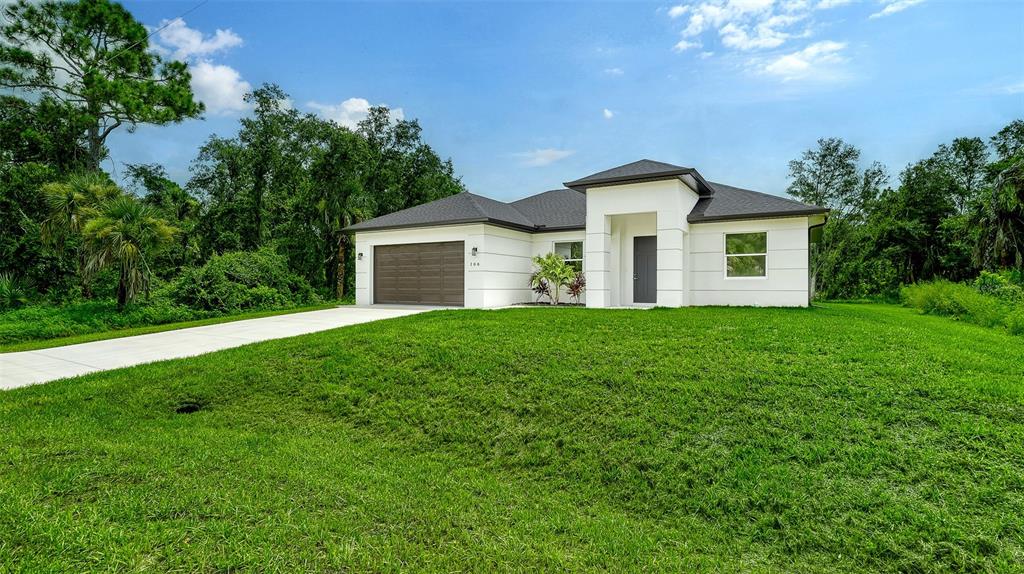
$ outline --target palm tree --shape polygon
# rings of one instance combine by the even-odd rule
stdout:
[[[79,235],[87,221],[96,214],[99,204],[122,194],[121,190],[109,180],[105,174],[98,172],[87,172],[73,175],[63,182],[55,182],[44,184],[41,189],[49,214],[40,227],[43,240],[62,251],[66,248],[68,239]],[[91,296],[85,270],[85,252],[80,250],[78,258],[78,274],[82,281],[82,292],[85,297]]]
[[[119,268],[119,279],[117,291],[117,304],[120,311],[142,291],[148,293],[151,274],[148,259],[154,252],[171,242],[177,230],[160,217],[156,209],[140,202],[132,196],[122,195],[101,203],[97,215],[85,224],[83,231],[87,256],[86,272],[91,275],[108,266],[115,265]]]
[[[55,182],[44,184],[41,189],[50,214],[42,223],[42,230],[46,238],[53,241],[64,239],[69,235],[81,232],[85,222],[94,215],[99,204],[121,194],[121,190],[108,179],[105,174],[97,172],[88,172],[73,175],[63,182]]]
[[[996,269],[1024,265],[1024,155],[999,162],[993,185],[984,191],[971,218],[971,223],[979,232],[974,252],[975,262],[984,269]]]

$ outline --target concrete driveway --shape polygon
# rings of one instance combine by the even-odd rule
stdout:
[[[432,307],[396,306],[375,306],[363,307],[345,306],[336,308],[230,322],[220,324],[29,351],[0,354],[0,388],[5,390],[95,372],[163,360],[193,356],[265,340],[288,337],[378,320],[399,317],[429,311]]]

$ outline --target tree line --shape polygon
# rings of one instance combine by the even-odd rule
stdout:
[[[812,250],[812,271],[818,295],[825,298],[896,297],[901,286],[940,278],[956,282],[975,278],[980,272],[1024,268],[1024,120],[1014,120],[987,140],[965,136],[939,146],[931,156],[906,167],[892,186],[886,168],[877,161],[861,169],[861,150],[839,138],[824,138],[789,164],[790,183],[787,192],[799,200],[831,208],[829,218]]]
[[[419,122],[394,117],[386,107],[375,107],[354,130],[290,107],[288,95],[277,85],[263,85],[244,97],[251,108],[232,136],[211,135],[191,163],[190,177],[184,187],[169,178],[161,164],[127,165],[127,188],[122,190],[102,168],[110,155],[105,142],[114,130],[174,123],[201,116],[203,108],[191,92],[189,71],[183,62],[165,61],[150,49],[147,29],[119,4],[103,0],[71,2],[17,3],[4,6],[0,37],[0,119],[0,274],[18,279],[54,301],[94,296],[91,286],[99,274],[114,274],[119,307],[148,290],[153,281],[169,280],[221,253],[273,249],[286,257],[289,269],[327,297],[344,297],[354,282],[350,253],[354,249],[342,228],[355,222],[462,191],[451,161],[442,159],[424,140]]]

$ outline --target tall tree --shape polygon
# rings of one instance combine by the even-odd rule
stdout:
[[[955,206],[958,213],[965,213],[984,185],[989,155],[987,147],[981,138],[955,138],[951,144],[941,144],[933,157],[947,179],[948,193]]]
[[[377,106],[370,109],[367,118],[358,124],[357,132],[365,138],[368,150],[368,167],[364,187],[375,203],[377,214],[388,213],[451,195],[465,190],[463,184],[454,174],[454,169],[450,160],[441,160],[431,147],[422,141],[422,129],[416,120],[396,119],[387,107]]]
[[[989,140],[997,158],[987,169],[991,183],[976,203],[974,212],[970,216],[970,224],[978,230],[974,252],[975,261],[981,267],[988,269],[1011,267],[1024,268],[1024,120],[1014,120]]]
[[[311,190],[330,252],[328,258],[327,279],[336,297],[341,298],[345,295],[345,275],[346,253],[349,249],[349,236],[343,229],[372,213],[372,202],[364,187],[367,152],[366,140],[342,127],[338,127],[332,131],[326,147],[313,162],[311,169]]]
[[[826,207],[841,213],[860,208],[861,175],[858,171],[858,164],[860,157],[860,150],[838,138],[822,138],[817,141],[817,148],[805,151],[799,159],[793,160],[789,163],[789,176],[792,180],[787,190],[789,194],[805,202]]]
[[[153,266],[158,276],[169,277],[179,273],[184,266],[199,263],[199,252],[195,240],[195,232],[201,208],[200,202],[191,193],[169,178],[163,167],[157,164],[128,164],[127,173],[143,203],[155,207],[160,215],[178,229],[176,246],[160,251],[160,256]]]
[[[157,250],[171,243],[176,230],[160,217],[156,209],[139,201],[130,195],[121,195],[103,203],[97,216],[87,222],[83,231],[88,258],[87,273],[93,274],[109,266],[115,266],[118,271],[117,306],[120,311],[141,292],[148,292],[152,274],[150,261]]]
[[[792,181],[787,190],[789,194],[803,201],[830,208],[829,222],[811,247],[810,271],[813,290],[832,294],[840,277],[849,275],[849,257],[842,254],[844,246],[854,245],[852,237],[876,200],[888,179],[885,167],[876,161],[861,172],[858,165],[861,155],[860,150],[839,138],[822,138],[817,141],[817,147],[806,151],[797,159],[789,162],[789,174]]]
[[[3,7],[4,22],[0,27],[0,87],[49,96],[80,115],[87,125],[86,136],[89,165],[97,170],[105,153],[105,142],[113,131],[125,124],[131,132],[139,124],[168,124],[199,116],[203,110],[202,104],[195,101],[190,86],[190,75],[185,64],[179,61],[164,61],[150,50],[147,29],[119,4],[105,0],[79,0],[75,2],[46,1],[41,3],[21,0]]]
[[[70,250],[60,252],[43,241],[39,224],[50,214],[45,198],[38,190],[47,182],[63,180],[70,173],[84,169],[87,155],[84,143],[85,126],[79,122],[80,116],[52,98],[44,97],[31,101],[8,95],[0,95],[0,230],[0,272],[27,278],[43,292],[67,294],[79,287],[75,254]]]

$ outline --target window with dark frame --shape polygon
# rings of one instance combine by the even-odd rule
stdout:
[[[583,241],[575,241],[573,242],[554,242],[554,252],[564,258],[567,263],[577,271],[580,272],[583,270]]]

